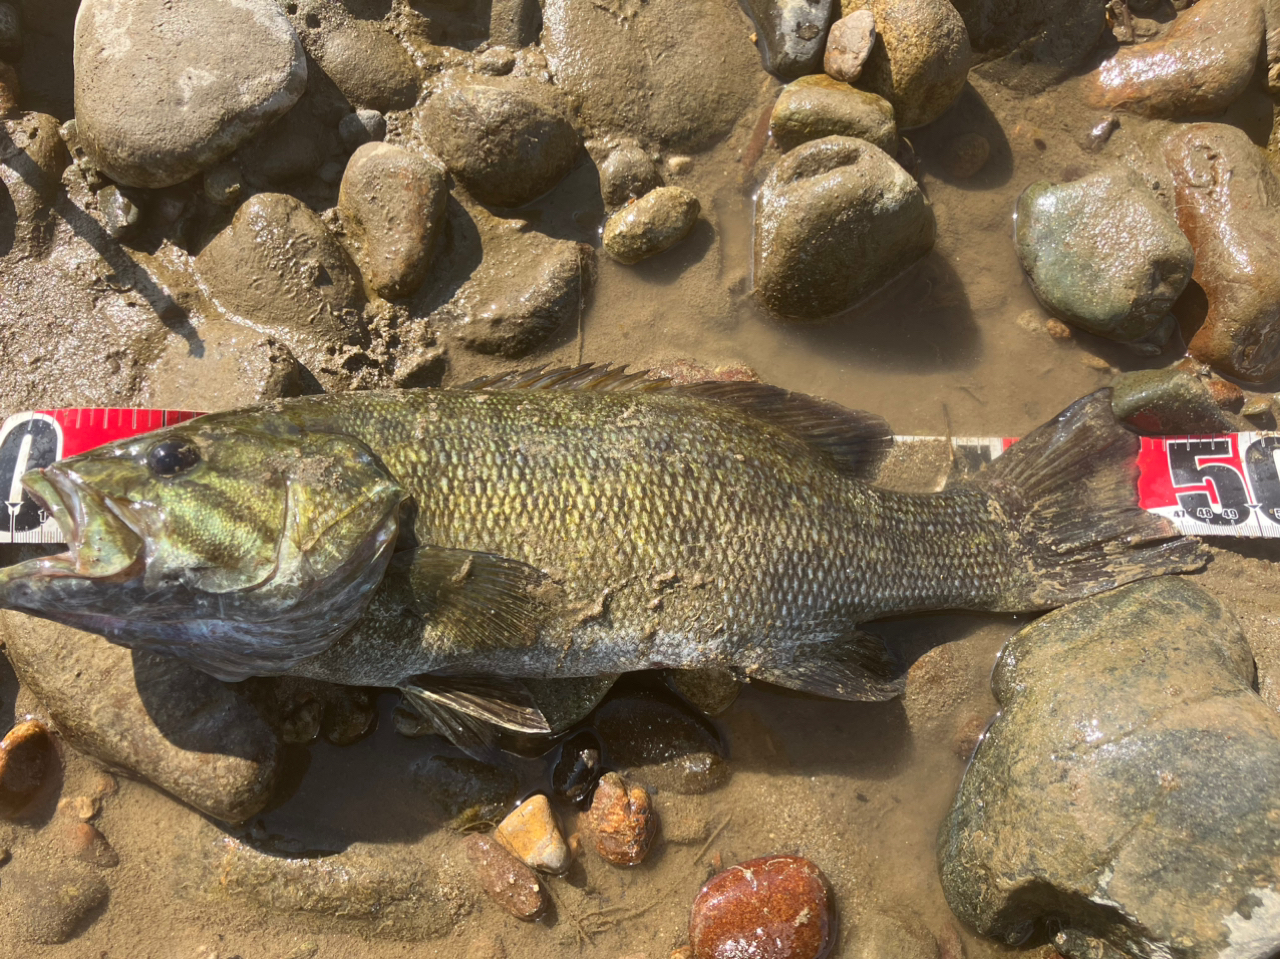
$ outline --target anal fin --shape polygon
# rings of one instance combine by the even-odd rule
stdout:
[[[834,640],[799,644],[789,657],[749,669],[750,678],[829,698],[852,701],[884,701],[899,697],[905,688],[905,672],[885,647],[881,639],[871,634],[854,630]]]

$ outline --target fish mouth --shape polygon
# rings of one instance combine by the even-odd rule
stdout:
[[[66,552],[32,561],[39,566],[30,571],[51,577],[73,576],[98,580],[122,580],[131,578],[142,571],[144,539],[127,518],[127,513],[106,497],[83,483],[74,475],[55,466],[31,471],[22,477],[22,486],[38,505],[48,513],[58,526],[68,547]],[[31,565],[26,562],[13,570]]]

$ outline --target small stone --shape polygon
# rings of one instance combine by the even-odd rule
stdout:
[[[862,70],[858,84],[892,103],[899,128],[906,129],[921,126],[939,117],[958,97],[967,80],[971,52],[968,34],[963,19],[947,0],[860,0],[859,5],[868,7],[874,16],[879,36]]]
[[[754,959],[818,959],[826,955],[834,935],[829,887],[826,878],[812,861],[796,856],[761,857],[736,865],[711,877],[694,900],[688,933],[695,959],[724,959],[731,956],[750,956]]]
[[[698,668],[682,670],[668,670],[664,675],[668,685],[708,716],[716,716],[724,712],[736,699],[742,686],[728,670],[713,668]]]
[[[105,229],[112,237],[121,238],[132,232],[141,219],[141,211],[131,198],[114,185],[107,185],[98,194],[99,208],[102,214]]]
[[[1200,0],[1188,14],[1177,17],[1163,38],[1121,49],[1086,79],[1086,98],[1091,105],[1107,109],[1120,109],[1153,117],[1217,114],[1226,108],[1244,91],[1252,75],[1263,40],[1264,24],[1262,4],[1257,0]]]
[[[386,121],[384,115],[378,111],[366,108],[362,108],[344,116],[339,124],[339,135],[347,149],[353,151],[364,144],[376,141],[382,141],[386,135]]]
[[[1117,372],[1106,359],[1096,355],[1088,353],[1082,353],[1079,358],[1081,364],[1087,368],[1100,372],[1109,373]]]
[[[833,0],[748,0],[747,7],[757,27],[762,44],[766,68],[781,77],[790,79],[815,72],[821,67],[827,30],[831,20]]]
[[[454,830],[462,831],[483,823],[497,823],[515,800],[517,785],[516,777],[510,770],[489,765],[467,757],[433,756],[413,762],[409,770],[412,782],[435,808],[435,812]]]
[[[505,817],[493,833],[494,837],[519,859],[533,869],[553,874],[561,874],[567,870],[571,861],[568,847],[561,833],[548,799],[544,794],[539,793],[524,801]]]
[[[418,69],[405,47],[380,22],[349,16],[341,5],[315,0],[303,0],[297,4],[293,20],[308,51],[342,94],[353,106],[381,111],[406,109],[413,106],[418,97],[420,80]]]
[[[483,891],[506,910],[519,919],[530,921],[537,919],[547,908],[546,894],[535,872],[509,852],[492,837],[480,834],[471,834],[464,840],[467,856],[474,869]]]
[[[856,137],[870,142],[892,156],[897,150],[898,138],[893,109],[889,102],[876,94],[854,88],[823,74],[816,74],[797,79],[782,89],[769,120],[769,132],[784,150],[789,150],[802,143],[832,135]]]
[[[494,76],[504,76],[512,73],[516,64],[516,53],[511,47],[501,45],[491,47],[477,55],[475,62],[475,68],[478,73]]]
[[[1044,328],[1051,338],[1058,340],[1068,340],[1073,338],[1073,334],[1070,327],[1066,324],[1059,320],[1051,317],[1045,320],[1044,324]]]
[[[21,812],[39,791],[54,760],[54,749],[51,737],[46,727],[37,720],[31,719],[16,724],[0,742],[0,817],[10,818]]]
[[[1280,185],[1264,154],[1242,130],[1224,124],[1185,125],[1165,140],[1164,153],[1174,182],[1178,222],[1195,251],[1194,277],[1208,298],[1207,316],[1188,344],[1190,354],[1220,372],[1250,383],[1264,383],[1280,373],[1280,273],[1273,266],[1280,258]]]
[[[1134,371],[1122,374],[1112,384],[1112,404],[1116,417],[1131,427],[1143,433],[1158,435],[1177,435],[1231,432],[1248,427],[1220,406],[1205,380],[1179,368]]]
[[[875,18],[870,10],[861,9],[837,20],[829,30],[823,65],[825,73],[836,80],[852,83],[857,80],[874,44],[876,37]]]
[[[622,144],[611,150],[599,166],[601,192],[606,208],[610,210],[625,206],[631,200],[640,198],[652,190],[662,185],[662,179],[651,156],[635,142],[631,141]]]
[[[0,58],[14,62],[18,61],[22,54],[23,36],[21,14],[11,3],[0,3]]]
[[[484,83],[451,86],[432,96],[417,118],[425,141],[431,145],[470,193],[483,203],[501,207],[517,207],[546,193],[567,174],[579,155],[580,143],[562,98],[548,86],[512,78],[487,78]]]
[[[151,367],[147,380],[147,402],[158,408],[182,409],[189,408],[212,411],[237,408],[300,394],[303,390],[299,363],[287,347],[276,339],[237,323],[211,320],[199,324],[187,337],[172,335],[167,338],[164,350]]]
[[[557,796],[575,804],[582,803],[588,799],[601,773],[601,760],[602,746],[597,736],[589,730],[584,730],[571,737],[561,745],[560,754],[551,771],[552,789]]]
[[[98,815],[99,811],[99,804],[89,796],[80,795],[71,797],[65,797],[59,800],[57,808],[60,813],[64,813],[81,822],[86,822]]]
[[[88,919],[108,897],[109,890],[99,871],[86,864],[70,860],[47,863],[20,859],[5,868],[4,882],[0,889],[0,910],[15,920],[12,927],[21,941],[45,945],[64,943],[81,933]]]
[[[770,311],[785,318],[818,319],[845,310],[927,254],[933,245],[936,228],[933,211],[915,181],[885,153],[868,142],[848,137],[828,137],[801,145],[783,157],[762,186],[757,201],[755,239],[755,279],[757,295]]]
[[[603,246],[613,259],[625,264],[632,264],[667,250],[686,237],[696,224],[701,209],[698,199],[691,192],[679,187],[658,187],[615,213],[606,223],[603,234]]]
[[[303,49],[286,17],[273,0],[187,0],[179,5],[163,0],[84,0],[75,21],[75,114],[79,132],[97,164],[121,185],[161,187],[177,183],[222,159],[292,107],[305,89],[307,73]]]
[[[86,821],[75,825],[71,830],[68,837],[70,850],[73,856],[78,860],[100,868],[114,868],[120,863],[119,855],[100,831]]]
[[[447,176],[443,167],[403,148],[386,143],[367,143],[353,153],[340,184],[338,203],[351,247],[368,287],[384,298],[404,297],[415,291],[426,277],[440,231],[447,195]]]
[[[656,834],[657,823],[648,792],[639,786],[630,786],[616,773],[607,773],[598,782],[586,819],[597,851],[606,861],[619,865],[637,865],[644,859]]]
[[[1034,183],[1023,192],[1016,206],[1014,243],[1037,299],[1053,314],[1094,334],[1130,343],[1148,336],[1162,324],[1190,279],[1196,258],[1175,217],[1163,206],[1142,180],[1133,173],[1100,171],[1067,184]]]
[[[945,172],[954,179],[968,179],[978,174],[984,167],[990,155],[990,144],[986,137],[976,132],[967,132],[956,137],[949,141],[944,148],[942,162]]]

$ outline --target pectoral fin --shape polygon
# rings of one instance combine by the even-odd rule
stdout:
[[[524,684],[516,680],[427,676],[414,677],[399,686],[406,704],[434,726],[435,730],[469,755],[483,760],[494,753],[498,731],[503,730],[525,733],[546,734],[552,732],[549,723]]]
[[[886,701],[901,695],[905,687],[905,673],[877,636],[859,631],[852,631],[836,640],[800,644],[787,659],[767,663],[747,670],[751,678],[829,698],[853,701]]]

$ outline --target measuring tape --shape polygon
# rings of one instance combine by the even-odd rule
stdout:
[[[1280,472],[1277,467],[1280,433],[1243,432],[1213,436],[1142,437],[1139,455],[1138,504],[1171,520],[1178,529],[1190,535],[1280,538]],[[0,428],[0,491],[6,492],[7,523],[0,517],[0,543],[62,543],[60,528],[20,486],[22,474],[107,443],[183,422],[202,414],[194,411],[72,408],[21,412],[8,417]],[[989,463],[1017,441],[1009,437],[953,437],[950,441],[957,455],[973,468]],[[934,437],[898,436],[898,442],[940,440]]]

